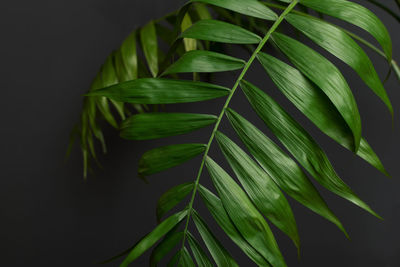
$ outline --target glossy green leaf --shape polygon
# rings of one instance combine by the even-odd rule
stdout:
[[[243,68],[245,64],[244,60],[239,59],[219,53],[209,51],[201,50],[194,50],[186,53],[168,68],[163,74],[164,75],[176,73],[200,72],[207,72],[211,73],[218,72],[235,70]]]
[[[226,22],[215,20],[200,20],[191,26],[191,27],[181,34],[181,37],[186,38],[191,38],[201,40],[212,41],[217,42],[237,44],[256,44],[260,42],[261,38],[257,35],[245,29],[235,25]]]
[[[212,267],[213,265],[209,259],[208,258],[206,254],[201,247],[197,240],[188,232],[187,235],[187,239],[197,264],[197,266],[202,267]]]
[[[176,225],[187,216],[187,209],[171,216],[165,220],[160,224],[151,232],[147,235],[139,242],[136,245],[131,251],[121,264],[120,267],[126,267],[132,262],[140,256],[157,242],[162,237],[166,234]]]
[[[107,122],[115,128],[118,128],[118,124],[111,111],[109,104],[109,100],[105,97],[100,97],[95,100],[96,102],[97,107]]]
[[[154,248],[150,257],[150,265],[152,266],[156,266],[158,262],[159,261],[172,249],[171,244],[173,238],[175,241],[175,236],[177,233],[176,231],[180,224],[181,223],[178,223],[167,233],[161,242]],[[130,253],[133,248],[142,241],[143,237],[142,239],[128,249],[108,259],[101,262],[99,262],[99,264],[103,264],[111,262]],[[182,238],[183,236],[183,232],[181,232]]]
[[[197,41],[194,39],[189,38],[185,38],[183,39],[185,50],[185,51],[189,51],[196,50],[197,46]],[[182,32],[189,28],[192,25],[192,21],[190,17],[189,13],[186,13],[182,21],[181,26],[181,30]]]
[[[156,210],[157,218],[158,223],[164,215],[182,201],[193,189],[193,183],[185,183],[180,185],[179,185],[172,188],[162,195],[158,201]]]
[[[107,59],[104,65],[103,64],[101,79],[102,77],[102,88],[110,86],[118,83],[119,81],[118,77],[117,76],[116,70],[114,66],[114,56],[112,53]],[[122,120],[125,120],[124,104],[120,102],[115,101],[111,99],[110,101],[113,105],[119,114]]]
[[[196,12],[197,13],[200,20],[207,19],[212,19],[212,16],[206,5],[202,3],[198,2],[194,4],[194,5]]]
[[[206,224],[196,211],[193,211],[192,217],[196,227],[214,260],[219,267],[226,266],[230,266],[234,267],[238,265],[225,248],[221,244],[212,233]]]
[[[196,267],[191,256],[185,246],[182,250],[180,257],[180,259],[178,263],[178,267]]]
[[[191,2],[200,2],[213,5],[240,13],[246,15],[263,19],[268,20],[277,20],[277,15],[273,11],[258,1],[254,0],[248,0],[244,1],[240,0],[191,0]]]
[[[359,150],[357,151],[357,155],[373,166],[381,172],[387,176],[390,177],[390,175],[386,170],[383,165],[381,161],[374,151],[365,138],[362,138],[360,144]]]
[[[143,52],[147,61],[149,69],[153,76],[154,77],[156,77],[158,73],[158,46],[156,30],[155,25],[153,21],[150,21],[148,24],[143,27],[140,31],[140,38],[142,46]]]
[[[329,99],[320,89],[313,84],[296,69],[276,58],[261,52],[257,57],[273,81],[285,96],[324,133],[346,148],[352,151],[353,139],[353,135],[343,118]],[[356,154],[368,162],[373,166],[385,174],[388,175],[381,162],[364,138],[361,138],[360,147]]]
[[[118,79],[116,71],[114,67],[113,60],[113,54],[112,54],[108,56],[103,66],[102,65],[101,76],[101,88],[107,87],[114,84],[118,83]]]
[[[114,64],[114,53],[110,54],[102,67],[101,72],[101,88],[107,87],[118,83],[119,81]],[[118,102],[111,99],[106,101],[108,102],[109,101],[115,108],[118,112],[122,119],[126,119],[125,118],[123,103]]]
[[[109,101],[106,97],[102,96],[100,97],[99,97],[94,100],[98,109],[103,116],[106,121],[115,128],[118,128],[118,124],[111,111],[109,105]],[[96,76],[92,83],[90,92],[89,93],[95,94],[99,91],[104,87],[103,84],[101,76],[102,75],[102,71],[96,75]]]
[[[157,173],[162,171],[179,165],[187,161],[204,152],[206,148],[206,144],[179,144],[173,145],[165,146],[153,149],[144,153],[139,162],[139,167],[138,172],[140,176],[145,176]]]
[[[207,157],[206,162],[206,166],[209,172],[213,182],[221,198],[223,205],[236,227],[245,239],[263,256],[269,261],[273,267],[286,266],[286,264],[281,253],[271,230],[263,217],[256,208],[246,194],[226,172],[217,164],[211,158]]]
[[[119,83],[120,82],[121,82],[129,80],[128,74],[125,68],[125,65],[122,58],[121,51],[122,50],[117,50],[114,55],[115,71],[117,75]]]
[[[376,216],[379,217],[370,207],[357,196],[343,180],[339,178],[325,153],[310,135],[305,131],[303,127],[299,124],[286,112],[281,107],[281,106],[265,93],[255,86],[248,82],[242,81],[241,87],[253,108],[261,119],[265,122],[268,127],[273,133],[305,169],[323,186],[332,192],[346,199]]]
[[[249,197],[260,212],[276,226],[289,236],[291,238],[298,249],[300,248],[300,241],[294,216],[289,204],[283,194],[275,183],[268,174],[257,165],[244,151],[225,135],[217,131],[216,138],[223,153]]]
[[[88,93],[89,96],[104,96],[118,101],[141,104],[160,104],[183,103],[203,101],[228,95],[230,89],[220,86],[207,83],[181,80],[150,78],[143,78],[117,84],[110,87],[94,91]]]
[[[241,250],[259,266],[264,266],[268,267],[271,265],[244,239],[238,231],[229,217],[220,199],[210,191],[204,187],[200,185],[199,188],[199,192],[206,206],[218,224],[223,230]]]
[[[347,234],[338,218],[334,215],[320,195],[317,190],[296,162],[285,153],[270,139],[252,124],[234,111],[228,108],[227,115],[229,120],[240,138],[261,166],[271,177],[278,185],[278,186],[290,196],[308,208],[335,224],[347,235]]]
[[[132,116],[122,123],[121,130],[121,137],[132,140],[147,140],[178,135],[191,132],[203,128],[216,122],[217,117],[213,115],[203,114],[177,113],[143,113]]]
[[[324,57],[307,46],[296,40],[282,34],[274,33],[273,35],[273,39],[276,44],[297,68],[320,88],[329,98],[345,120],[353,133],[354,139],[354,147],[353,151],[357,152],[360,143],[361,135],[361,120],[357,105],[353,95],[345,79],[337,67]]]
[[[150,257],[150,266],[153,267],[157,266],[158,263],[175,247],[182,241],[183,237],[183,232],[174,232],[172,233],[168,233],[165,237],[154,249]]]
[[[289,14],[285,17],[287,21],[319,45],[340,59],[354,69],[364,81],[386,105],[393,117],[393,109],[391,103],[380,79],[371,61],[367,55],[363,50],[349,35],[339,28],[322,20],[296,14]]]
[[[322,1],[318,0],[301,0],[300,3],[319,12],[332,16],[345,21],[349,23],[353,24],[363,29],[368,32],[379,42],[386,54],[388,59],[390,60],[392,56],[392,44],[390,36],[384,24],[380,21],[378,17],[366,8],[356,3],[351,2],[346,0],[326,0]]]
[[[120,52],[124,68],[126,72],[125,76],[126,75],[124,79],[121,79],[121,81],[133,80],[138,78],[138,64],[137,53],[136,36],[137,32],[135,31],[134,31],[125,39],[120,48]]]

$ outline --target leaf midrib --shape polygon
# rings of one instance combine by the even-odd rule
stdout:
[[[234,94],[239,86],[241,81],[254,61],[257,55],[261,50],[269,39],[271,35],[283,21],[285,16],[296,6],[299,0],[293,0],[290,4],[280,15],[268,31],[264,37],[260,42],[246,63],[242,71],[238,77],[228,96],[228,97],[217,120],[211,135],[207,144],[197,176],[195,181],[191,199],[188,206],[188,212],[184,230],[183,234],[184,232],[182,243],[182,250],[185,244],[190,218],[192,213],[194,200],[198,189],[200,179],[205,163],[207,156],[216,133],[218,129],[226,110],[227,109]]]

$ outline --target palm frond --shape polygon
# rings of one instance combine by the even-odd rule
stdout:
[[[127,37],[119,48],[111,53],[99,71],[93,82],[89,91],[90,92],[127,81],[131,81],[141,78],[160,77],[159,71],[164,61],[165,53],[161,47],[165,45],[170,52],[181,56],[186,51],[197,49],[196,43],[201,41],[192,40],[192,45],[188,48],[186,39],[184,44],[180,43],[174,42],[172,25],[179,23],[184,27],[190,27],[192,20],[188,12],[183,21],[179,22],[177,16],[177,12],[173,12],[157,20],[151,21],[142,27],[137,28]],[[67,157],[77,136],[80,140],[80,145],[82,152],[84,167],[84,176],[86,179],[92,158],[98,163],[95,148],[95,140],[99,141],[102,147],[103,153],[106,153],[106,147],[105,138],[102,129],[104,126],[103,120],[114,128],[119,130],[121,122],[123,121],[133,113],[142,113],[146,112],[150,109],[147,104],[141,104],[135,103],[128,105],[114,99],[103,96],[96,97],[85,97],[83,103],[81,118],[80,122],[72,133],[67,155]],[[197,16],[197,20],[210,15],[208,10],[200,3],[196,3],[190,11],[193,17]]]
[[[300,239],[295,218],[284,193],[334,224],[348,237],[346,230],[310,180],[308,175],[325,188],[379,218],[378,214],[365,202],[339,177],[325,152],[306,130],[281,106],[261,89],[245,79],[251,66],[258,61],[279,90],[314,124],[325,134],[387,175],[380,160],[363,136],[360,115],[351,89],[338,67],[324,56],[295,38],[290,37],[279,28],[284,21],[352,68],[393,114],[392,105],[381,81],[369,57],[356,41],[363,43],[385,58],[394,69],[398,69],[392,58],[392,44],[387,29],[375,15],[363,6],[344,0],[285,0],[283,5],[264,3],[254,0],[192,0],[175,13],[173,35],[169,50],[161,63],[156,57],[156,24],[150,23],[141,30],[142,45],[151,75],[108,84],[87,93],[87,99],[105,99],[114,105],[152,105],[199,102],[219,98],[226,98],[219,115],[184,113],[152,113],[129,115],[121,124],[121,137],[132,140],[147,140],[188,133],[212,125],[213,129],[206,143],[171,144],[153,149],[145,153],[140,160],[138,174],[143,178],[179,165],[202,154],[200,165],[194,180],[174,187],[161,196],[157,206],[158,226],[135,245],[120,266],[126,267],[155,244],[149,265],[155,266],[177,246],[177,250],[167,266],[238,266],[234,258],[212,232],[207,223],[195,209],[194,202],[198,194],[217,223],[230,239],[258,266],[287,266],[268,222],[273,224],[292,239],[295,246],[300,250]],[[273,140],[231,107],[231,99],[239,89],[243,91],[252,108],[286,150],[281,149]],[[211,73],[241,70],[231,89],[208,82],[179,79],[180,73]],[[358,26],[375,38],[380,45],[381,49],[345,29],[323,19],[303,13],[304,7]],[[240,45],[250,52],[250,57],[245,61],[212,49],[215,43]],[[237,179],[232,178],[211,156],[210,149],[215,140]],[[221,131],[219,127],[226,116],[248,153]],[[266,43],[278,49],[288,58],[289,64],[265,52]],[[204,170],[208,170],[216,194],[199,183]],[[186,18],[191,7],[201,3],[198,21]],[[163,220],[164,216],[190,196],[189,201],[184,209]],[[212,19],[204,5],[217,11],[218,19]],[[203,242],[202,246],[193,233],[196,229]],[[179,43],[187,53],[176,53]],[[194,50],[199,44],[205,51]],[[283,10],[278,16],[274,10]],[[178,54],[179,60],[172,60]],[[301,4],[303,9],[295,9]]]

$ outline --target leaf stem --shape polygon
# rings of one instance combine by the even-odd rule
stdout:
[[[246,63],[242,71],[238,77],[236,81],[229,94],[215,125],[209,140],[207,144],[197,176],[195,181],[194,186],[192,193],[191,199],[188,206],[188,212],[184,232],[182,244],[182,250],[185,244],[188,227],[191,215],[193,209],[193,205],[198,188],[200,179],[205,163],[207,156],[216,133],[224,115],[234,94],[239,86],[241,81],[245,75],[255,59],[258,53],[259,53],[271,36],[271,35],[277,28],[281,23],[286,15],[295,7],[299,0],[293,0],[289,6],[282,12],[278,18],[274,23],[260,42]]]

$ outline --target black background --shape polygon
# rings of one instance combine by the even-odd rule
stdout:
[[[145,184],[136,176],[137,162],[143,152],[158,145],[186,142],[206,142],[210,128],[182,137],[140,143],[121,140],[113,129],[106,130],[109,153],[101,158],[103,169],[99,169],[85,182],[82,178],[81,158],[78,149],[74,150],[68,163],[63,162],[70,130],[78,120],[82,97],[106,56],[119,45],[132,29],[179,7],[182,1],[149,0],[145,1],[126,0],[38,1],[16,1],[2,1],[0,6],[1,58],[0,68],[2,89],[1,113],[0,266],[91,266],[97,261],[113,255],[130,246],[155,226],[155,207],[158,197],[171,186],[194,179],[200,159],[196,158],[188,163],[164,173],[150,177],[150,184]],[[274,229],[282,251],[290,266],[400,266],[400,238],[399,155],[399,84],[394,75],[385,84],[395,108],[394,128],[389,114],[383,105],[348,66],[338,63],[352,88],[362,113],[364,135],[375,149],[394,179],[389,179],[320,133],[282,97],[259,67],[252,68],[247,78],[269,92],[306,126],[327,152],[337,171],[350,186],[386,220],[381,221],[321,188],[321,191],[328,203],[344,224],[352,239],[348,241],[335,226],[292,201],[302,241],[301,261],[297,260],[296,250],[287,238]],[[201,203],[196,202],[196,206],[210,224],[241,266],[252,266],[244,255],[229,242],[208,216]],[[392,35],[395,58],[400,59],[399,24],[377,8],[367,5],[384,21]],[[174,106],[167,110],[218,113],[222,104],[221,99],[206,103]],[[266,129],[250,109],[242,94],[238,93],[234,98],[231,106],[262,128]],[[369,53],[381,77],[387,73],[387,63],[374,53]],[[225,74],[218,77],[219,83],[231,86],[236,74]],[[133,266],[147,266],[149,253],[136,260]],[[216,160],[224,163],[214,144],[211,153]],[[224,122],[221,129],[234,138],[233,130]],[[202,175],[202,184],[209,185],[208,175]],[[116,262],[106,266],[117,266]],[[368,37],[365,33],[355,30]]]

